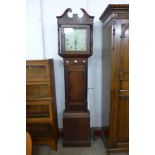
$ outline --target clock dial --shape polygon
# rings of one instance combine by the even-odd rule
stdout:
[[[87,30],[83,28],[64,28],[65,40],[65,51],[82,51],[80,52],[84,51],[84,53],[87,49],[87,45],[86,47],[87,43],[86,44],[87,37],[86,39],[87,35]]]

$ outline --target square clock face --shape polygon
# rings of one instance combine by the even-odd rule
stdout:
[[[65,51],[70,52],[72,51],[75,52],[73,51],[78,52],[86,52],[87,50],[87,29],[85,28],[64,28],[64,37],[65,35],[64,39]]]

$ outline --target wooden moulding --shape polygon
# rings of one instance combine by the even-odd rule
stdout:
[[[57,16],[58,21],[58,25],[63,24],[68,24],[66,25],[71,24],[71,25],[74,24],[84,24],[82,23],[88,24],[92,24],[93,22],[94,16],[90,16],[82,7],[81,10],[83,13],[83,17],[79,18],[78,15],[79,14],[73,14],[73,17],[69,17],[68,14],[68,12],[72,12],[72,9],[71,8],[67,8],[61,16]]]
[[[129,19],[129,5],[127,4],[109,4],[105,10],[102,14],[99,19],[102,21],[103,27],[111,21],[111,20],[116,19]]]
[[[127,12],[128,14],[129,10],[129,5],[127,4],[109,4],[105,10],[102,14],[99,19],[103,22],[107,19],[107,16],[108,18],[110,14],[115,13],[121,13],[119,14]]]

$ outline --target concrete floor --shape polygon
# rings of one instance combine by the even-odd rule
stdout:
[[[58,144],[58,150],[56,151],[52,151],[50,147],[47,145],[33,145],[33,155],[106,155],[106,150],[105,150],[103,142],[101,138],[96,138],[94,142],[94,140],[92,140],[91,145],[91,147],[63,147],[62,144],[62,139],[59,139]],[[129,155],[129,153],[112,153],[114,154],[110,154],[113,155]]]

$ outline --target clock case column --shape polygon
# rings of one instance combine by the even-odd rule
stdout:
[[[89,146],[91,145],[90,130],[90,114],[88,109],[87,108],[87,77],[88,63],[88,59],[93,53],[92,47],[93,45],[93,22],[94,16],[90,16],[84,9],[81,9],[83,13],[83,17],[79,18],[77,14],[73,14],[73,17],[68,17],[68,12],[72,12],[73,11],[69,8],[64,11],[64,12],[61,16],[57,16],[58,28],[58,53],[62,58],[63,56],[64,66],[65,88],[65,108],[63,116],[63,146]],[[86,31],[86,38],[85,43],[86,45],[83,51],[79,46],[78,49],[70,47],[72,48],[68,50],[67,50],[69,46],[65,47],[65,34],[64,29],[66,28],[81,29],[85,29]]]
[[[87,108],[87,62],[87,58],[65,58],[64,61],[65,84],[65,110],[63,116],[63,130],[64,134],[63,139],[63,146],[90,146],[90,116],[89,111]]]

